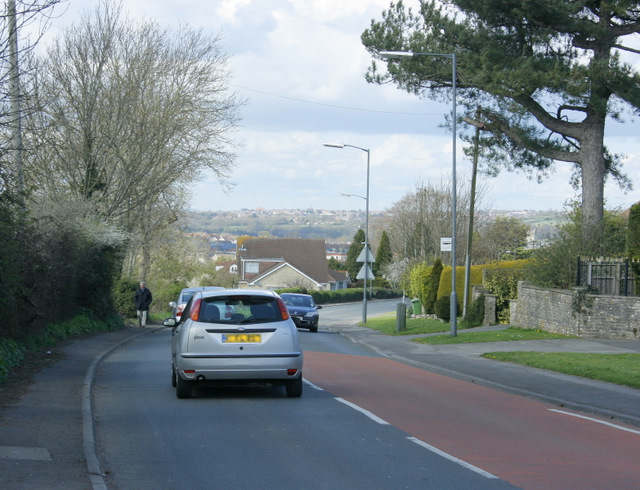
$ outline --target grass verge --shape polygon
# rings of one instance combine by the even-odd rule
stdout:
[[[640,354],[608,354],[556,352],[550,353],[516,351],[512,352],[492,352],[483,354],[483,357],[500,361],[512,362],[524,365],[576,376],[613,383],[640,389]]]
[[[424,343],[436,345],[449,344],[472,343],[495,342],[532,340],[577,338],[575,337],[555,334],[539,330],[523,329],[510,327],[502,330],[488,331],[472,331],[458,332],[457,336],[453,337],[449,335],[439,335],[414,339],[414,342]]]
[[[388,335],[414,335],[447,332],[450,328],[449,323],[444,323],[438,319],[426,318],[407,318],[406,325],[406,329],[396,334],[396,312],[390,314],[367,318],[366,327]]]
[[[640,354],[608,354],[570,353],[564,352],[548,353],[525,351],[515,351],[513,352],[491,352],[483,354],[483,357],[499,361],[510,362],[560,373],[622,385],[640,389]],[[558,335],[538,330],[522,329],[511,327],[502,330],[490,331],[459,331],[456,337],[448,336],[450,325],[434,319],[407,319],[407,329],[397,334],[395,313],[368,319],[366,326],[372,329],[388,335],[400,335],[441,334],[412,340],[416,342],[437,345],[448,344],[494,342],[553,339],[576,338],[569,336]]]

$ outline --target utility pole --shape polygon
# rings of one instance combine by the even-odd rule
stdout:
[[[472,249],[472,245],[474,218],[475,200],[476,185],[479,145],[480,125],[476,124],[475,127],[475,132],[473,158],[473,165],[471,187],[470,207],[469,216],[469,226],[467,240],[467,249],[465,265],[465,280],[463,302],[463,317],[466,316],[469,301],[470,273]],[[479,110],[476,117],[479,118]]]

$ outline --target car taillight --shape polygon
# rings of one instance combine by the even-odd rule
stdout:
[[[277,303],[281,313],[283,320],[286,320],[290,318],[287,308],[284,302],[281,298],[277,298]]]
[[[199,317],[200,309],[202,301],[201,299],[197,299],[192,306],[190,312],[190,319],[194,321],[198,321]]]

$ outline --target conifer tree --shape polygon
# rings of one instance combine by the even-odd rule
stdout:
[[[346,265],[347,272],[351,280],[355,281],[362,264],[358,263],[357,260],[358,256],[363,249],[364,248],[365,234],[364,230],[359,229],[355,234],[352,242],[347,252]]]
[[[418,13],[406,7],[401,0],[392,4],[362,35],[362,43],[377,60],[383,59],[379,51],[409,51],[425,55],[399,61],[387,60],[385,73],[374,60],[367,74],[368,81],[381,84],[391,82],[411,93],[437,100],[450,100],[452,92],[452,59],[434,54],[456,54],[457,105],[463,108],[459,115],[484,131],[480,149],[485,171],[496,173],[502,168],[526,170],[540,178],[548,173],[555,162],[567,162],[575,168],[572,183],[581,187],[582,211],[586,223],[584,240],[594,239],[593,229],[601,226],[604,212],[604,183],[607,176],[614,177],[623,188],[630,188],[629,180],[621,172],[621,156],[611,153],[605,145],[605,123],[608,118],[620,118],[627,114],[638,114],[640,106],[640,76],[634,63],[639,51],[629,43],[640,30],[640,3],[626,0],[548,0],[543,2],[491,0],[421,0]]]
[[[393,259],[390,240],[388,235],[386,231],[383,231],[381,237],[379,245],[376,253],[375,260],[373,267],[374,276],[378,276],[382,274],[384,270],[385,266],[391,263]]]

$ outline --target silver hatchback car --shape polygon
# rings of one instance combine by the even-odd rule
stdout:
[[[178,398],[191,398],[192,387],[245,383],[265,383],[285,386],[287,397],[301,397],[303,388],[302,372],[303,356],[296,326],[292,320],[282,299],[275,293],[266,290],[225,289],[195,293],[186,306],[179,322],[172,318],[166,319],[162,324],[173,328],[172,345],[171,380]],[[227,315],[227,311],[233,311],[232,316]]]

